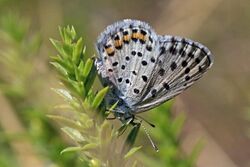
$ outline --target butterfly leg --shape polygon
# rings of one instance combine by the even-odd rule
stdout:
[[[154,128],[156,126],[152,123],[151,123],[142,117],[138,115],[136,115],[137,119],[140,118],[142,122],[143,121],[146,122],[148,124],[152,127]]]
[[[132,124],[133,126],[133,122],[134,118],[133,117],[129,118],[128,120],[125,120],[127,121],[123,123],[121,127],[117,130],[118,132],[118,136],[121,136],[126,130],[129,124]]]

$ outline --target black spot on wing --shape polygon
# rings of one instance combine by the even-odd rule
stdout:
[[[146,47],[147,51],[151,52],[152,51],[152,47],[148,45]]]
[[[155,63],[155,61],[156,61],[154,57],[151,57],[150,61],[153,63]]]
[[[132,51],[131,53],[133,56],[136,55],[136,51]]]
[[[118,62],[115,62],[111,65],[113,66],[117,66],[118,64]]]
[[[171,70],[173,71],[177,68],[177,64],[174,62],[172,62],[170,66]]]
[[[146,77],[148,76],[142,75],[142,80],[145,82],[147,82],[148,78]]]
[[[136,88],[133,90],[135,94],[139,94],[140,90],[139,92],[139,89]]]
[[[166,48],[163,46],[161,46],[160,49],[160,55],[162,55],[166,53]]]
[[[146,66],[148,64],[147,61],[144,60],[140,63],[144,66]]]

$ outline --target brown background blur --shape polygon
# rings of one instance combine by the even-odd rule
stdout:
[[[88,48],[87,53],[94,54],[94,42],[101,31],[108,25],[116,21],[127,18],[138,19],[148,22],[154,28],[157,33],[175,35],[186,37],[201,42],[211,50],[214,55],[214,65],[202,79],[187,91],[177,98],[176,104],[176,109],[185,110],[187,113],[188,121],[183,135],[184,141],[183,148],[188,151],[190,143],[198,137],[203,137],[206,141],[206,145],[198,161],[198,166],[203,167],[228,167],[232,166],[246,167],[250,167],[250,139],[248,135],[250,124],[246,117],[247,112],[250,112],[250,13],[250,0],[183,0],[136,0],[119,1],[111,0],[102,1],[100,0],[77,0],[73,1],[61,0],[29,0],[17,1],[0,0],[1,10],[17,13],[31,20],[31,26],[34,31],[41,31],[42,35],[43,43],[40,54],[40,62],[36,65],[45,73],[52,70],[47,67],[49,56],[54,53],[48,38],[58,38],[58,25],[74,25],[76,29],[83,37]],[[51,74],[54,76],[48,76],[48,83],[41,92],[44,103],[48,102],[48,97],[52,94],[49,88],[53,86],[55,74]]]

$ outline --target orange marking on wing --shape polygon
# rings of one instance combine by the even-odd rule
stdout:
[[[140,33],[139,35],[139,39],[145,41],[146,41],[146,36]]]
[[[123,35],[123,40],[128,42],[130,40],[131,36],[127,35],[125,35],[124,37]]]
[[[122,45],[122,40],[115,40],[114,44],[116,48],[117,47],[118,47]]]
[[[114,50],[112,47],[107,48],[105,49],[107,53],[108,54],[112,53]]]
[[[132,38],[134,38],[138,39],[139,37],[139,33],[132,33]]]

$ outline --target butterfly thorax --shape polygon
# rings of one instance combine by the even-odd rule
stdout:
[[[120,106],[122,107],[117,107],[113,112],[113,113],[117,119],[118,118],[122,123],[125,123],[134,119],[134,116],[130,109],[126,108],[123,107],[125,106]]]
[[[107,104],[112,105],[117,102],[118,102],[116,108],[112,110],[112,112],[116,118],[117,118],[122,122],[124,123],[125,122],[134,118],[134,113],[135,113],[132,107],[130,107],[122,97],[118,97],[113,94],[111,90],[106,97],[106,100]]]

